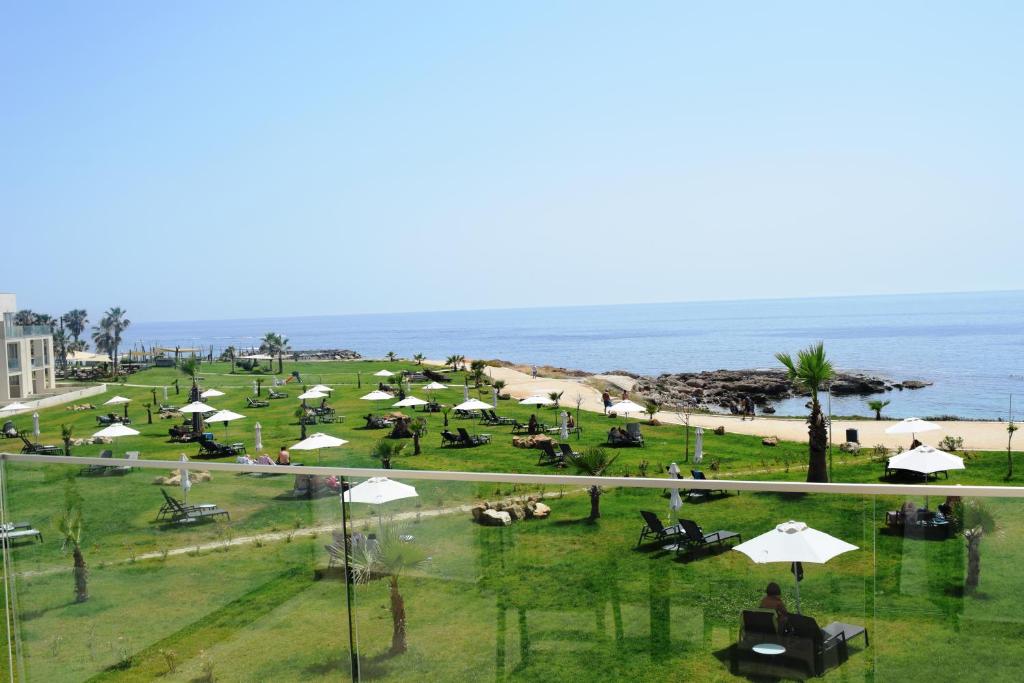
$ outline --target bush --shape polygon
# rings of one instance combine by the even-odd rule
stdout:
[[[964,444],[964,439],[961,437],[951,435],[947,435],[939,442],[938,449],[951,452],[963,450]]]

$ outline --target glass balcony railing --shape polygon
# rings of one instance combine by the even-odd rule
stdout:
[[[4,334],[6,338],[16,338],[40,336],[47,336],[53,333],[52,329],[46,325],[18,326],[19,325],[4,324]]]
[[[264,468],[192,461],[186,493],[173,463],[16,455],[4,460],[5,583],[13,676],[27,681],[136,680],[241,680],[506,681],[803,679],[817,674],[836,681],[917,680],[1018,680],[1023,618],[1017,602],[1024,564],[1023,505],[1014,489],[957,486],[811,485],[788,482],[692,481],[324,468]],[[786,547],[803,547],[802,580],[797,583]],[[341,506],[337,489],[347,485],[363,501]],[[591,486],[601,485],[595,519]],[[672,506],[671,486],[680,486],[680,500]],[[771,583],[770,606],[759,610]]]

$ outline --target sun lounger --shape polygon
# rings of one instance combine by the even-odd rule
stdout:
[[[637,546],[641,545],[645,540],[649,538],[653,541],[659,541],[680,538],[683,533],[681,525],[677,524],[670,527],[665,527],[655,513],[648,511],[639,511],[645,522],[637,542]]]
[[[9,523],[5,525],[0,525],[0,544],[6,546],[15,541],[29,539],[38,539],[41,544],[43,540],[41,532],[33,527],[27,522],[20,522],[16,523]]]
[[[289,394],[286,392],[281,392],[270,388],[268,391],[268,399],[281,399],[288,398]]]
[[[118,475],[122,475],[131,471],[131,466],[125,465],[85,465],[79,472],[80,476],[102,476],[114,474]],[[111,450],[103,450],[99,457],[105,459],[112,459],[113,455]],[[138,452],[133,452],[134,457],[130,459],[138,459]]]
[[[559,452],[555,451],[554,447],[551,441],[545,440],[538,440],[534,446],[541,451],[538,460],[537,465],[560,465],[564,464],[565,457]]]
[[[196,457],[224,457],[235,456],[246,453],[246,448],[243,442],[237,442],[230,444],[222,444],[210,439],[202,439],[198,443],[200,449]]]
[[[441,447],[449,446],[453,446],[457,447],[463,445],[459,436],[445,429],[440,433],[441,437]]]
[[[490,443],[490,434],[482,434],[470,435],[466,429],[459,427],[457,430],[461,441],[463,445],[470,447],[487,444]]]
[[[18,434],[24,444],[21,452],[24,454],[49,455],[64,455],[63,448],[53,445],[45,445],[32,442],[22,434]]]
[[[488,411],[492,424],[501,425],[512,425],[516,423],[516,422],[513,418],[507,417],[498,416],[493,409]]]
[[[684,494],[690,497],[706,497],[714,494],[727,495],[728,492],[724,489],[696,489],[687,489]],[[694,480],[705,481],[709,481],[701,470],[691,470],[691,475]]]
[[[269,401],[263,400],[255,399],[251,397],[247,397],[247,401],[248,407],[253,408],[258,408],[267,407],[270,405]]]
[[[212,504],[187,505],[170,496],[165,489],[161,489],[165,502],[158,513],[157,520],[168,522],[172,524],[190,523],[212,519],[223,515],[230,520],[230,513]]]
[[[576,457],[580,454],[574,451],[573,451],[570,445],[566,443],[559,443],[558,445],[561,452],[564,458],[569,458]]]
[[[734,539],[738,542],[742,542],[741,533],[724,530],[720,530],[706,534],[696,522],[686,519],[679,519],[679,524],[682,529],[682,534],[679,542],[665,546],[665,550],[675,550],[677,555],[681,553],[723,544],[727,541]]]

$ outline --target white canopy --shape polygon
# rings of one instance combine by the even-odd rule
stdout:
[[[216,409],[206,404],[199,401],[196,401],[178,409],[178,412],[187,414],[196,413],[216,412]]]
[[[245,418],[245,416],[229,410],[221,410],[206,418],[206,421],[211,422],[227,422]]]
[[[418,496],[416,489],[412,486],[391,480],[385,477],[373,477],[353,487],[344,493],[344,502],[368,503],[377,505],[396,500]]]
[[[86,351],[76,351],[68,354],[67,359],[69,363],[107,363],[111,362],[110,358],[105,354],[94,353]]]
[[[386,369],[382,369],[372,374],[378,377],[389,377],[394,376],[394,373]]]
[[[108,400],[104,402],[104,405],[112,405],[123,404],[131,402],[131,399],[127,398],[117,395]]]
[[[378,390],[374,391],[361,397],[360,396],[361,400],[378,401],[389,400],[394,398],[393,394]]]
[[[328,394],[312,389],[311,389],[303,393],[298,396],[298,399],[303,400],[308,400],[326,398],[328,397]]]
[[[274,356],[266,354],[252,354],[239,357],[242,359],[249,360],[263,361],[270,360],[274,360]]]
[[[140,432],[120,423],[115,423],[104,428],[93,434],[93,437],[116,438],[126,436],[132,436],[140,434]]]
[[[423,387],[423,389],[429,391],[433,391],[440,390],[448,388],[447,386],[435,381],[433,381]]]
[[[884,431],[889,434],[913,434],[930,431],[941,430],[940,426],[915,417],[909,417],[889,427]]]
[[[1,409],[4,412],[11,412],[16,411],[29,410],[31,407],[25,404],[18,402],[13,402]]]
[[[519,401],[519,404],[524,405],[553,405],[553,400],[543,396],[533,395]]]
[[[963,459],[955,455],[924,445],[922,445],[909,451],[891,457],[888,462],[889,469],[907,470],[927,474],[943,471],[965,469]]]
[[[310,391],[316,391],[329,394],[332,390],[331,388],[326,386],[322,384],[318,384],[310,388]]]
[[[346,440],[322,433],[314,433],[291,447],[294,450],[318,450],[324,448],[328,448],[339,447],[349,442]]]
[[[472,398],[455,406],[455,410],[461,410],[465,411],[474,410],[489,409],[493,406],[475,398]]]
[[[393,407],[412,407],[420,405],[425,405],[429,402],[414,396],[407,396],[406,398],[399,401],[394,404],[393,403]]]
[[[633,413],[645,412],[645,408],[627,398],[611,406],[608,410],[617,414],[626,415]]]
[[[210,388],[200,393],[200,398],[213,398],[223,396],[225,395],[225,393],[215,389]]]
[[[733,549],[746,555],[757,564],[775,562],[802,562],[822,564],[840,554],[857,549],[854,545],[812,528],[803,522],[790,521],[777,525],[774,529],[736,546]]]

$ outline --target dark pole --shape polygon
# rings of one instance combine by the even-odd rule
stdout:
[[[346,481],[344,477],[339,477],[340,490],[342,491],[341,500],[344,557],[343,568],[344,575],[342,578],[346,587],[346,608],[349,630],[349,636],[351,675],[353,681],[360,680],[358,654],[356,650],[355,625],[353,610],[354,597],[353,593],[354,585],[349,579],[350,571],[349,561],[351,549],[348,531],[348,520],[347,507],[344,500],[344,493],[346,489]]]
[[[192,428],[193,434],[197,434],[201,433],[202,421],[201,413],[192,413]],[[192,387],[189,394],[189,403],[196,402],[199,400],[199,389],[197,383],[193,380]],[[177,386],[177,379],[176,381],[176,388]]]

